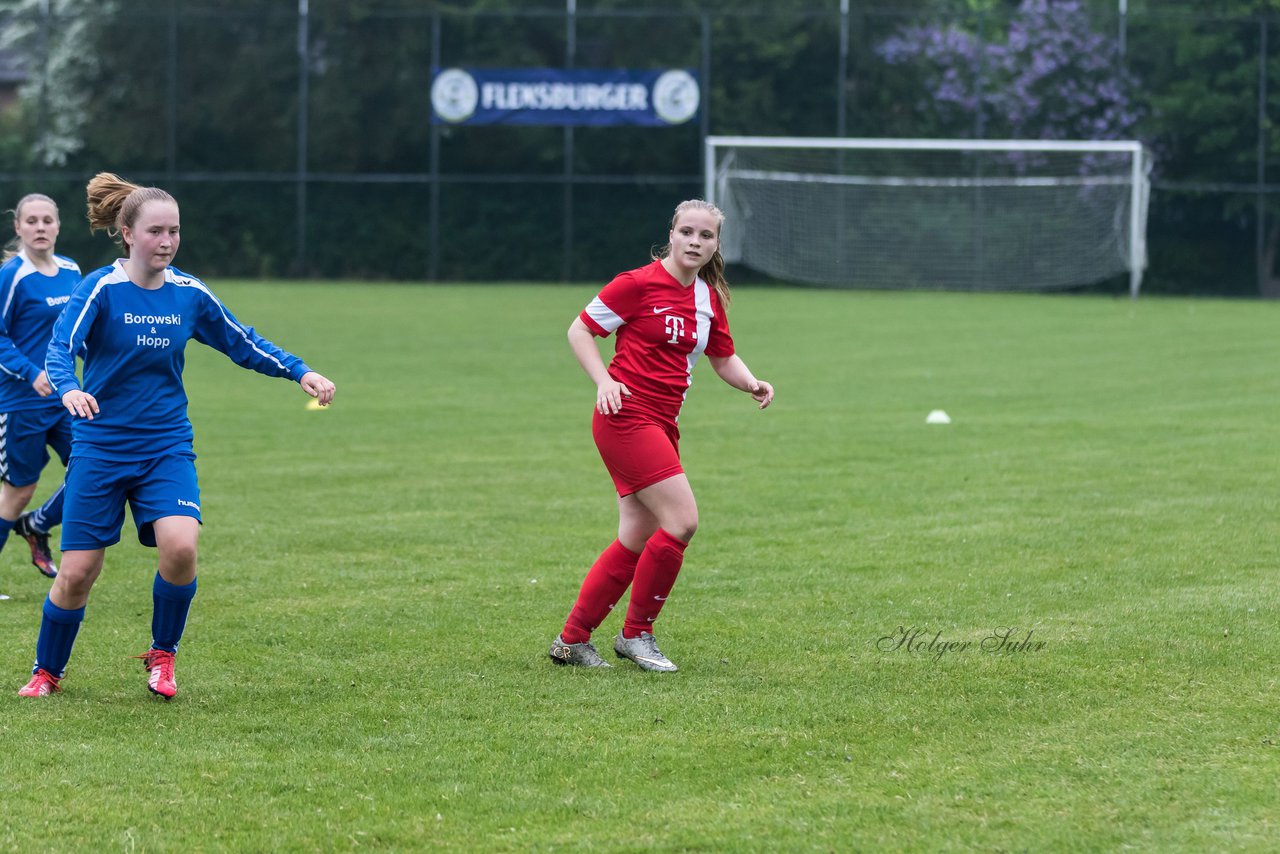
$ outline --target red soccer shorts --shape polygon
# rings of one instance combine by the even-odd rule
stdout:
[[[678,450],[679,433],[677,428],[642,414],[629,414],[625,411],[606,416],[595,410],[593,418],[593,437],[603,461],[615,484],[619,496],[625,496],[683,472]]]

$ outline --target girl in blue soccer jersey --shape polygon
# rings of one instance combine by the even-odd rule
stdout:
[[[153,584],[152,645],[140,658],[149,674],[148,688],[165,699],[175,696],[174,659],[195,591],[200,499],[182,376],[185,346],[191,338],[221,351],[242,367],[295,381],[324,407],[333,400],[335,384],[238,321],[201,281],[170,266],[181,242],[178,203],[164,189],[139,187],[109,173],[99,173],[87,186],[89,225],[118,237],[125,257],[86,276],[73,293],[53,332],[46,358],[50,383],[74,421],[62,535],[62,566],[45,603],[32,677],[20,696],[45,696],[57,691],[84,613],[89,593],[102,568],[105,548],[120,540],[126,501],[130,506],[140,542],[158,549],[158,568]],[[83,381],[76,379],[75,357],[83,352]]]
[[[62,522],[64,487],[60,486],[34,514],[23,512],[33,496],[42,470],[49,461],[50,446],[66,465],[71,450],[71,418],[51,389],[44,367],[44,356],[53,325],[81,276],[77,263],[54,252],[60,227],[58,208],[50,197],[35,193],[24,196],[14,210],[15,236],[0,267],[0,479],[0,550],[13,530],[28,541],[34,566],[46,576],[55,577],[57,570],[49,546],[49,530]]]

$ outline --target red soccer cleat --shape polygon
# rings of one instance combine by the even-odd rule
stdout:
[[[174,697],[177,691],[174,670],[174,653],[163,650],[152,649],[147,652],[134,658],[142,659],[145,668],[149,670],[148,688],[152,692],[167,699]]]
[[[41,697],[60,692],[59,679],[42,669],[37,669],[26,686],[19,690],[19,696],[26,697]]]

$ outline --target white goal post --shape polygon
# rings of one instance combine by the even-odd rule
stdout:
[[[1047,290],[1085,286],[1128,272],[1130,296],[1137,297],[1147,261],[1146,239],[1150,160],[1142,144],[1135,141],[1076,141],[708,136],[705,140],[705,197],[727,214],[721,250],[726,260],[787,281],[842,287],[984,290]]]

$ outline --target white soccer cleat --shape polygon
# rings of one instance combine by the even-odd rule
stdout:
[[[636,638],[625,638],[621,632],[615,639],[614,650],[618,657],[631,660],[643,669],[656,672],[676,672],[679,668],[657,648],[655,637],[651,633],[643,632]]]

